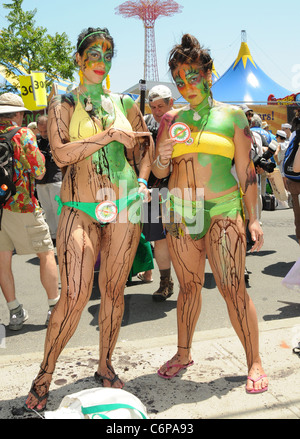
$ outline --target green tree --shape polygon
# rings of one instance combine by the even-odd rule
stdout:
[[[50,87],[54,81],[60,78],[67,80],[74,80],[73,75],[75,70],[75,66],[72,59],[72,55],[74,48],[71,44],[66,33],[51,35],[47,34],[47,29],[43,27],[35,25],[34,17],[38,9],[30,11],[23,11],[22,6],[23,0],[13,0],[12,3],[6,4],[2,6],[10,11],[6,17],[9,23],[7,28],[0,30],[0,62],[15,79],[24,71],[29,74],[32,71],[41,71],[45,72],[47,86]],[[16,91],[16,87],[6,87],[6,90]]]

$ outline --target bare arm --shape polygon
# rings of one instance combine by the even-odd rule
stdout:
[[[154,157],[154,142],[143,117],[142,114],[135,103],[131,108],[127,110],[127,117],[134,131],[135,132],[139,132],[142,134],[141,137],[136,137],[136,141],[133,149],[127,151],[127,154],[130,164],[136,163],[139,172],[138,177],[148,181],[151,169],[151,165],[153,161]]]
[[[263,246],[263,233],[256,215],[257,199],[257,181],[255,169],[253,162],[251,159],[251,140],[249,127],[245,125],[244,129],[237,126],[235,126],[235,133],[234,137],[235,149],[235,164],[238,178],[240,182],[244,197],[245,204],[249,215],[249,229],[252,239],[255,243],[250,251],[258,250]]]
[[[152,165],[152,171],[157,178],[163,178],[167,177],[170,173],[170,168],[173,151],[173,146],[177,142],[169,138],[169,127],[173,118],[175,116],[168,112],[163,117],[161,121],[157,138],[155,160]]]

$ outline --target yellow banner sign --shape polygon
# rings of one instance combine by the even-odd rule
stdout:
[[[35,111],[41,110],[47,106],[46,83],[45,78],[45,74],[41,72],[32,72],[31,75],[26,76],[24,75],[20,75],[19,78],[21,95],[25,106],[28,110]]]
[[[36,104],[39,107],[45,107],[47,106],[47,102],[46,85],[45,74],[42,72],[31,72],[32,81],[33,87],[33,91]]]

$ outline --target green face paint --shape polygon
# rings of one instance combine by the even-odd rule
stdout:
[[[199,69],[198,65],[194,64],[189,65],[187,64],[181,64],[178,68],[174,70],[173,75],[174,80],[177,86],[178,90],[181,94],[190,104],[194,108],[201,104],[205,99],[209,97],[209,93],[210,91],[208,83],[203,74]]]
[[[100,76],[103,76],[102,80],[106,77],[111,67],[112,54],[112,50],[108,48],[107,44],[104,40],[104,42],[95,44],[88,47],[85,53],[86,55],[85,63],[87,68],[89,68],[93,71]]]
[[[113,54],[112,48],[110,43],[106,40],[98,39],[87,48],[84,52],[81,58],[81,67],[83,74],[83,85],[96,84],[102,83],[108,74],[111,68],[111,62]]]

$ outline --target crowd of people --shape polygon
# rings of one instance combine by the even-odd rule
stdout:
[[[211,91],[212,59],[208,50],[202,47],[194,36],[186,33],[169,54],[169,65],[172,78],[187,105],[174,110],[172,93],[167,86],[159,85],[150,90],[148,98],[151,114],[144,117],[130,96],[110,93],[106,85],[114,54],[114,40],[106,28],[87,28],[78,37],[75,59],[79,69],[80,85],[67,94],[56,96],[51,100],[47,115],[39,116],[35,126],[22,127],[24,113],[28,111],[19,96],[9,93],[0,96],[0,133],[20,126],[12,141],[14,150],[16,194],[4,205],[0,233],[0,285],[10,313],[9,330],[20,330],[29,314],[17,300],[12,269],[12,254],[37,254],[40,261],[41,281],[49,300],[44,357],[25,403],[26,410],[43,411],[46,406],[53,373],[60,354],[76,330],[81,314],[91,295],[95,264],[99,258],[99,287],[101,294],[99,317],[99,360],[95,381],[105,387],[123,388],[124,383],[115,370],[112,359],[121,325],[124,308],[124,290],[142,234],[148,242],[153,242],[155,259],[160,273],[160,286],[152,295],[154,301],[166,301],[174,292],[173,268],[179,283],[177,306],[178,343],[174,356],[160,367],[158,375],[165,379],[173,379],[181,370],[193,365],[191,349],[195,328],[201,309],[206,257],[210,265],[218,288],[226,303],[231,322],[244,348],[247,366],[246,392],[259,393],[268,390],[268,380],[259,355],[259,334],[256,310],[247,292],[244,274],[247,245],[246,228],[251,242],[251,251],[259,251],[263,245],[263,232],[260,221],[261,197],[266,192],[266,169],[261,159],[267,151],[271,152],[265,161],[279,167],[281,174],[285,148],[293,135],[291,125],[284,123],[274,136],[266,124],[247,106],[226,105],[214,100]],[[142,282],[152,282],[152,270],[147,270],[137,275]],[[57,252],[59,272],[55,261],[54,246]],[[59,276],[62,290],[57,289]],[[300,240],[299,225],[296,237]]]

